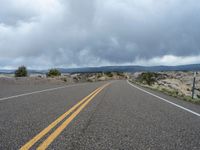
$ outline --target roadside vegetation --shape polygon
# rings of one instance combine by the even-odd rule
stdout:
[[[111,78],[112,76],[113,78],[113,73],[111,72],[105,72],[105,75]]]
[[[46,75],[48,77],[54,77],[61,76],[61,72],[57,69],[50,69]]]
[[[156,79],[159,75],[160,74],[149,72],[145,73],[143,73],[138,76],[138,81],[143,84],[146,84],[151,85],[155,83],[156,81]]]
[[[25,66],[20,66],[15,72],[15,77],[27,77],[28,76],[28,72]]]
[[[190,95],[187,95],[181,91],[175,86],[181,86],[175,84],[177,83],[171,84],[166,83],[166,79],[170,78],[171,77],[167,77],[167,74],[161,73],[147,72],[143,72],[138,75],[135,78],[131,77],[130,81],[143,87],[152,89],[153,90],[158,91],[173,97],[177,98],[194,103],[199,104],[200,104],[200,101],[198,93],[197,96],[194,100]],[[191,90],[190,88],[186,89],[190,92]],[[174,80],[174,77],[172,77],[172,80]],[[183,82],[182,80],[181,82]]]
[[[177,90],[173,90],[175,89],[170,90],[166,88],[161,88],[163,89],[155,89],[157,90],[171,96],[177,98],[190,102],[198,104],[200,104],[200,99],[196,98],[197,99],[192,99],[192,97],[191,96],[187,96],[183,94],[179,93],[179,91]]]

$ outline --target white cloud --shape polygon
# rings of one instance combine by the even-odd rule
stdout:
[[[194,64],[199,64],[200,62],[200,55],[194,56],[178,56],[168,55],[164,55],[166,56],[159,57],[155,57],[151,59],[147,60],[141,59],[139,59],[132,63],[130,64],[138,65],[153,66],[158,65],[162,65],[173,66],[177,65]]]

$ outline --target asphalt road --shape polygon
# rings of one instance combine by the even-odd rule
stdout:
[[[143,91],[142,89],[132,86],[125,81],[113,81],[111,82],[103,82],[79,84],[56,89],[47,90],[35,93],[29,89],[29,94],[22,95],[23,91],[21,93],[16,90],[13,95],[4,94],[0,91],[1,98],[0,103],[0,150],[28,149],[30,146],[30,149],[73,149],[78,150],[83,149],[88,150],[101,149],[119,149],[158,150],[162,149],[171,150],[200,150],[200,106],[186,102],[155,92],[148,90]],[[17,93],[18,96],[10,97]]]

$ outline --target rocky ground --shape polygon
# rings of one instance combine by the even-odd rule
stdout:
[[[8,85],[25,84],[29,85],[50,84],[63,84],[67,83],[72,84],[70,83],[88,82],[102,81],[109,80],[114,80],[125,79],[126,77],[127,76],[123,73],[114,73],[108,72],[110,73],[91,73],[65,74],[60,75],[62,76],[56,77],[46,77],[46,75],[42,74],[32,74],[28,76],[30,77],[14,77],[14,75],[10,74],[0,74],[0,85]]]
[[[193,79],[194,75],[193,72],[182,72],[179,71],[175,72],[160,72],[156,73],[151,77],[149,78],[152,78],[152,84],[149,85],[145,83],[145,82],[141,80],[141,76],[142,72],[138,73],[130,74],[130,80],[131,80],[140,84],[147,87],[158,90],[165,93],[169,94],[176,97],[180,97],[190,101],[192,101],[191,98],[192,91]],[[199,72],[196,77],[196,83],[195,96],[194,94],[195,99],[199,101],[200,97],[200,72]]]

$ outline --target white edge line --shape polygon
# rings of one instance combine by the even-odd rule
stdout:
[[[62,89],[70,87],[72,87],[80,85],[81,84],[73,84],[75,85],[62,86],[54,88],[47,89],[43,90],[37,91],[26,93],[21,94],[7,97],[1,98],[0,97],[0,101],[8,100],[9,99],[16,98],[29,95],[40,93],[45,92],[51,91],[55,90]]]
[[[191,113],[199,117],[200,117],[200,114],[189,109],[179,105],[168,100],[158,96],[143,89],[138,87],[139,86],[136,86],[132,84],[127,80],[127,83],[133,87],[138,89],[148,94],[157,98],[166,102],[179,108]]]

